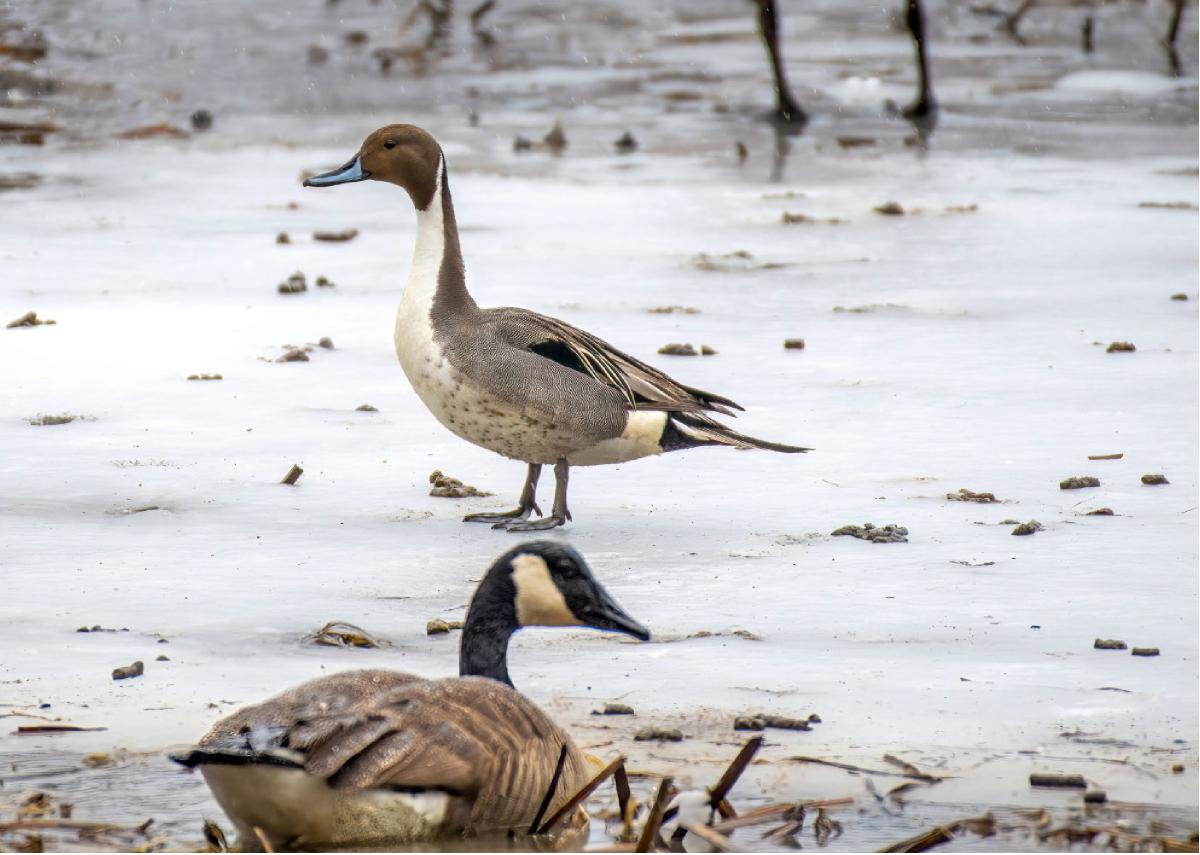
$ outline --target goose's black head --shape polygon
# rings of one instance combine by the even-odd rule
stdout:
[[[481,583],[471,603],[465,623],[460,656],[460,674],[487,676],[509,683],[506,666],[507,642],[512,633],[523,626],[583,626],[627,634],[643,641],[650,639],[650,632],[626,613],[594,576],[583,557],[572,547],[552,541],[532,541],[511,549],[496,560]]]

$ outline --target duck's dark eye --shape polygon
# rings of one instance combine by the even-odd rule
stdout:
[[[384,144],[384,149],[392,149],[396,147],[396,142],[393,140],[387,140]]]

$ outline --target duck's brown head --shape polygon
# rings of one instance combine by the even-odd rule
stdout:
[[[341,168],[305,179],[304,186],[323,187],[369,179],[389,182],[405,188],[418,210],[425,210],[431,204],[436,187],[441,156],[440,146],[429,133],[414,125],[396,124],[377,129],[366,138],[357,154]]]

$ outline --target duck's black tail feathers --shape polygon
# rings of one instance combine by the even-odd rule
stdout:
[[[673,412],[668,414],[660,444],[665,452],[707,445],[721,445],[739,448],[751,448],[786,453],[803,453],[812,449],[763,440],[741,434],[701,413]]]

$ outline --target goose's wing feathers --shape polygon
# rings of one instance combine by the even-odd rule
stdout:
[[[568,735],[528,699],[507,685],[485,678],[424,679],[407,674],[361,671],[311,681],[257,706],[244,709],[219,723],[200,745],[237,738],[237,733],[270,733],[275,752],[284,752],[308,773],[336,789],[354,791],[374,788],[438,790],[465,797],[472,802],[470,825],[474,828],[507,828],[530,822],[551,782],[560,751],[566,744],[569,758],[556,791],[555,804],[561,804],[587,779],[586,763]]]
[[[730,399],[679,383],[661,371],[617,349],[596,336],[560,320],[523,309],[506,307],[485,311],[486,321],[508,343],[590,376],[599,382],[621,392],[629,408],[681,412],[715,411],[728,415],[743,408]]]

